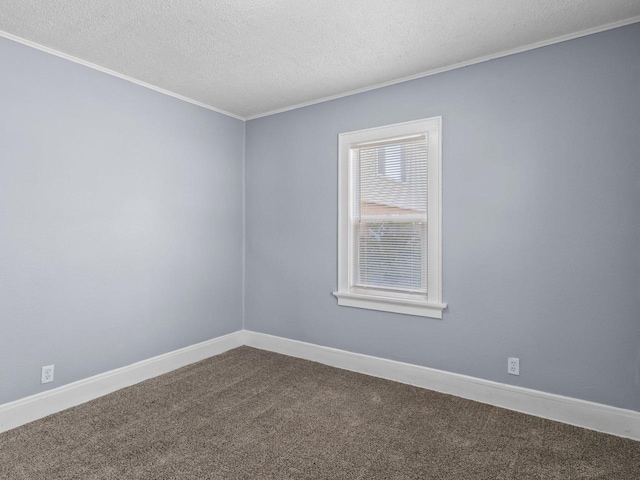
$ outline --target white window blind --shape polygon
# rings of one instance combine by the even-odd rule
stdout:
[[[351,204],[352,208],[352,274],[351,283],[353,287],[427,295],[427,264],[428,134],[424,134],[353,145],[351,151],[353,179]]]

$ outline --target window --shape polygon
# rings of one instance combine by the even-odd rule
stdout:
[[[339,139],[339,240],[338,291],[334,293],[340,305],[439,318],[446,305],[442,303],[441,288],[441,151],[440,143],[441,117],[340,134]]]

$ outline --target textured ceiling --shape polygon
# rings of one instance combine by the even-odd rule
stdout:
[[[640,0],[258,0],[0,0],[0,30],[16,36],[242,117],[248,117],[424,73],[563,36],[640,16]]]

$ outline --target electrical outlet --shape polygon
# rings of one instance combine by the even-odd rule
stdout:
[[[50,365],[46,366],[43,366],[41,370],[41,384],[43,384],[53,382],[54,378],[54,365]]]
[[[515,375],[519,375],[519,358],[509,357],[508,360],[508,374]]]

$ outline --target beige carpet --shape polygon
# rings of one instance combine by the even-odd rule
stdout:
[[[240,348],[120,391],[0,435],[0,479],[312,479],[617,479],[640,480],[640,443],[577,428],[438,393],[246,347]]]

